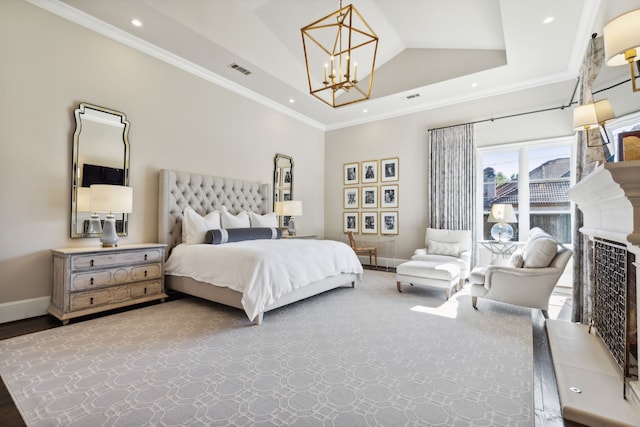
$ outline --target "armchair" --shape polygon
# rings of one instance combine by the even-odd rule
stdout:
[[[563,246],[550,236],[540,230],[531,237],[523,249],[522,254],[514,253],[510,265],[491,265],[484,267],[477,267],[470,273],[472,304],[477,310],[477,298],[484,298],[521,306],[540,309],[545,317],[548,317],[548,307],[550,297],[572,254],[571,250]]]
[[[410,259],[414,261],[421,261],[445,263],[455,263],[460,269],[460,284],[464,284],[465,279],[469,277],[472,251],[472,236],[470,230],[451,230],[427,228],[425,235],[425,248],[415,250],[414,254]]]

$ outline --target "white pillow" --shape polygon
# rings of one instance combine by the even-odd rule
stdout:
[[[275,212],[262,215],[257,214],[253,212],[249,212],[250,223],[251,227],[261,227],[278,228],[278,218]]]
[[[541,236],[529,240],[524,249],[523,252],[524,267],[531,268],[539,268],[548,267],[555,256],[557,252],[557,242],[549,237]]]
[[[243,211],[234,216],[226,210],[220,211],[221,222],[222,228],[226,229],[237,228],[250,228],[250,222],[249,215],[247,211]]]
[[[445,255],[450,256],[455,256],[455,257],[459,256],[460,250],[460,244],[456,243],[452,243],[440,242],[432,240],[429,240],[428,253],[433,254]]]
[[[199,244],[205,242],[205,235],[208,230],[219,229],[221,228],[220,217],[220,211],[215,211],[211,212],[204,217],[203,217],[190,207],[187,207],[183,213],[182,230],[182,242],[188,244]]]
[[[518,249],[510,256],[509,263],[511,267],[518,268],[522,268],[524,265],[523,253],[522,249]]]

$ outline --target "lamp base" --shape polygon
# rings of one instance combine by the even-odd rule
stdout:
[[[92,213],[94,214],[91,214],[87,231],[87,234],[92,235],[97,235],[101,233],[102,233],[102,228],[100,219],[97,213]]]
[[[503,223],[497,223],[491,227],[491,235],[493,239],[499,242],[505,242],[511,240],[513,237],[513,229],[511,225],[507,223],[501,222]]]
[[[293,218],[292,216],[289,220],[287,230],[289,235],[294,236],[295,236],[297,231],[296,230],[295,223]]]
[[[116,247],[119,240],[119,238],[116,231],[115,218],[112,214],[106,216],[102,232],[100,239],[103,247]]]

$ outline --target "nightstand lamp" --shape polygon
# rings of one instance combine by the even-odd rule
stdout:
[[[280,216],[288,216],[290,217],[287,230],[289,235],[295,236],[297,231],[296,230],[294,219],[293,217],[302,215],[302,201],[282,201],[280,202],[275,202],[275,212]]]
[[[103,247],[116,247],[119,239],[116,230],[115,218],[113,213],[132,213],[132,188],[130,187],[115,185],[95,184],[91,186],[91,212],[107,212],[106,218],[100,239]]]
[[[488,222],[495,223],[491,229],[491,235],[493,239],[499,242],[505,242],[510,240],[513,236],[513,227],[508,223],[517,223],[517,219],[512,204],[493,204],[488,218]]]

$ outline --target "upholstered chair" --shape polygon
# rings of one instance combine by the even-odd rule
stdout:
[[[415,250],[414,254],[410,259],[414,261],[444,262],[452,262],[459,266],[460,270],[460,281],[462,286],[469,276],[472,250],[472,236],[470,230],[454,230],[427,228],[425,235],[425,248]]]
[[[541,310],[544,316],[548,318],[548,307],[550,297],[556,285],[572,255],[572,251],[545,232],[539,229],[532,229],[531,236],[523,248],[512,255],[508,265],[492,265],[474,268],[470,275],[472,305],[476,309],[478,297]]]

